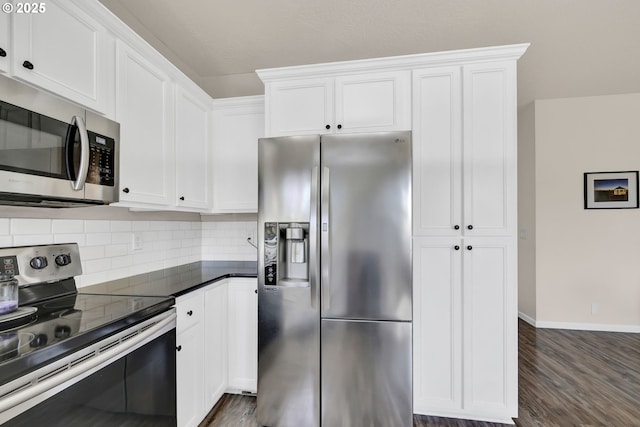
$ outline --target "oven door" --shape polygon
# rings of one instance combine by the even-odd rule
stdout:
[[[0,388],[0,424],[6,427],[45,425],[53,427],[72,426],[115,427],[148,425],[162,427],[176,427],[176,354],[175,309],[166,312],[33,372]]]

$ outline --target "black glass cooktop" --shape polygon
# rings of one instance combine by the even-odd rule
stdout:
[[[0,385],[5,383],[45,364],[51,362],[147,319],[169,309],[175,302],[174,297],[86,294],[73,294],[30,304],[38,309],[35,318],[28,319],[29,323],[7,330],[0,331]]]

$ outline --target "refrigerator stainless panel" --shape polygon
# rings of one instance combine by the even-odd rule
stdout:
[[[313,168],[319,166],[320,158],[320,139],[318,135],[293,137],[265,138],[258,139],[258,154],[259,158],[258,167],[258,212],[261,220],[265,222],[308,222],[310,217],[311,189],[311,177],[313,173]]]
[[[319,289],[316,271],[318,267],[318,245],[317,230],[320,141],[318,136],[304,137],[268,138],[259,140],[258,257],[258,374],[257,417],[258,424],[272,427],[285,426],[318,426],[320,422],[320,340]],[[280,277],[267,286],[265,278],[265,226],[267,224],[295,223],[308,225],[308,259],[295,255],[296,267],[302,266],[297,261],[308,261],[308,281],[295,281]],[[283,237],[299,237],[300,229],[283,230]],[[292,273],[298,277],[302,273],[299,268]],[[277,276],[284,274],[278,270]]]
[[[259,425],[274,427],[297,426],[318,426],[320,406],[319,396],[320,388],[319,378],[320,370],[320,332],[318,312],[309,306],[309,288],[297,288],[278,288],[273,292],[265,292],[264,287],[259,295],[258,382],[257,407],[257,420]]]
[[[385,132],[372,134],[328,135],[322,137],[321,148],[322,173],[321,204],[322,304],[322,318],[337,318],[408,321],[412,320],[411,241],[411,132]]]
[[[360,427],[381,426],[408,427],[412,426],[412,358],[411,348],[412,326],[410,322],[388,322],[366,321],[330,320],[323,319],[321,324],[322,404],[321,418],[323,426],[331,427],[338,426]]]

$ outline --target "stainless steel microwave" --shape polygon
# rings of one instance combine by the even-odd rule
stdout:
[[[0,75],[0,204],[7,205],[54,207],[66,207],[107,204],[118,202],[119,134],[119,124],[48,94]]]

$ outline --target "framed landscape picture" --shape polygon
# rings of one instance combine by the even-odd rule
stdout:
[[[584,209],[609,209],[638,208],[638,171],[623,171],[619,172],[590,172],[584,174]]]

